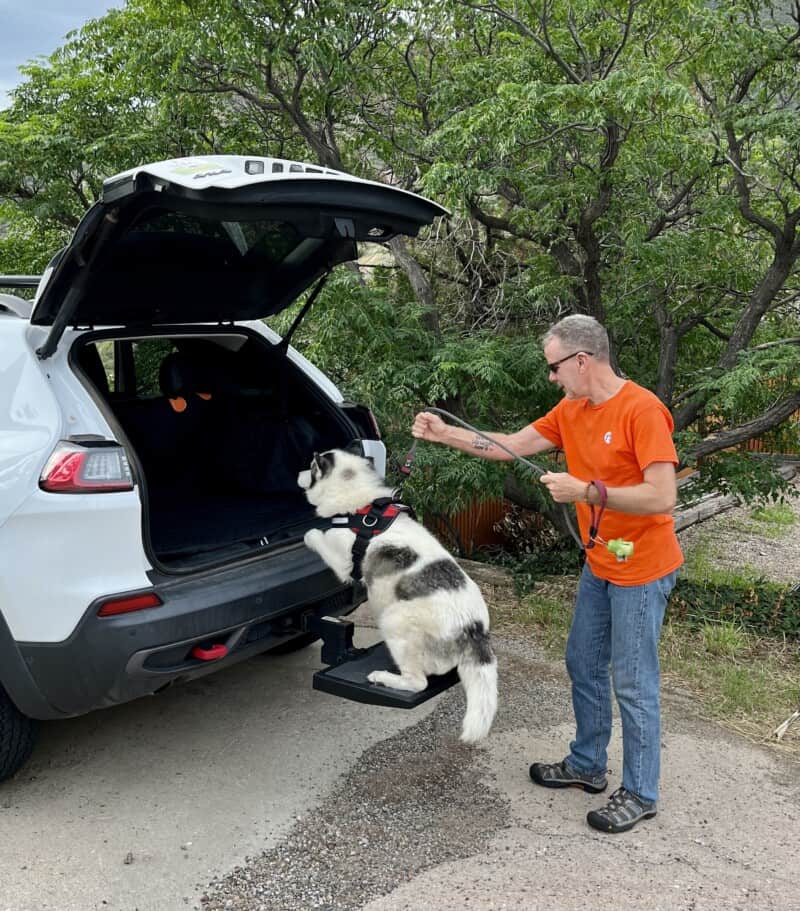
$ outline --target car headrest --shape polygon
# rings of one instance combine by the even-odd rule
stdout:
[[[172,352],[165,357],[161,363],[159,370],[159,384],[162,394],[169,399],[173,399],[190,395],[196,391],[195,387],[194,372],[190,363],[184,356],[176,352]]]
[[[213,342],[203,339],[186,339],[175,342],[180,353],[190,367],[194,392],[217,396],[222,395],[229,396],[236,395],[240,390],[241,384],[236,354]]]

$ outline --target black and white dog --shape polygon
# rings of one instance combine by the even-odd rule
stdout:
[[[369,540],[363,559],[363,572],[370,606],[400,674],[377,670],[369,675],[370,682],[418,693],[427,687],[427,675],[446,673],[456,666],[468,700],[460,739],[471,744],[487,736],[497,709],[497,663],[489,641],[489,613],[480,590],[430,532],[403,512],[380,534]],[[391,490],[385,486],[366,458],[338,449],[315,455],[310,470],[299,473],[298,483],[321,518],[353,514],[379,498],[391,497]],[[305,534],[305,544],[316,552],[344,583],[353,573],[353,533],[347,525],[326,530],[312,529]]]

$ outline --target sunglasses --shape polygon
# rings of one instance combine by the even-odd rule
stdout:
[[[547,366],[551,374],[557,374],[561,364],[575,357],[580,354],[583,354],[589,356],[593,356],[593,352],[581,350],[579,350],[556,361],[551,363],[547,363]]]

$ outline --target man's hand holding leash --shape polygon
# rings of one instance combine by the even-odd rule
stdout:
[[[439,416],[428,412],[420,412],[415,417],[412,427],[412,435],[416,438],[431,442],[443,443],[447,441],[449,432],[452,428]]]
[[[587,483],[565,472],[546,472],[540,478],[541,483],[545,485],[553,499],[556,503],[588,502]]]

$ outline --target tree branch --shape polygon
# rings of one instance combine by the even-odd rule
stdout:
[[[754,346],[749,350],[753,351],[762,350],[785,345],[800,345],[800,337],[793,337],[767,342]]]
[[[692,210],[690,205],[683,209],[678,208],[691,191],[699,179],[699,175],[694,175],[687,183],[676,192],[664,208],[661,214],[651,227],[644,239],[645,243],[653,240],[669,225],[674,224],[682,218],[695,213]]]
[[[761,435],[767,431],[776,427],[791,417],[800,407],[800,390],[783,399],[756,418],[737,427],[710,435],[686,454],[683,460],[688,463],[694,462],[698,459],[711,454],[731,447]]]
[[[622,38],[614,53],[609,63],[602,73],[602,78],[606,79],[627,43],[630,34],[630,30],[635,9],[638,4],[633,0],[629,0],[627,17],[624,25]]]
[[[550,41],[546,23],[546,13],[544,9],[539,17],[539,21],[543,29],[544,39],[533,31],[517,16],[513,15],[494,3],[483,4],[466,2],[466,0],[461,0],[461,4],[476,11],[490,13],[511,23],[521,35],[534,42],[562,71],[573,84],[580,85],[583,81],[558,53]]]
[[[742,164],[741,151],[741,144],[736,138],[733,126],[729,121],[725,127],[729,153],[728,159],[732,166],[735,185],[739,199],[739,207],[743,216],[747,221],[760,227],[771,234],[777,242],[781,242],[783,233],[781,229],[774,221],[760,214],[753,209],[751,203],[751,193]]]
[[[397,236],[388,242],[388,246],[397,262],[408,278],[415,295],[424,309],[423,320],[426,328],[433,333],[437,339],[441,339],[441,333],[438,310],[436,306],[432,288],[419,262],[408,252],[405,237]]]
[[[502,231],[516,237],[528,240],[532,242],[537,242],[537,238],[528,232],[523,231],[515,226],[508,219],[491,215],[480,208],[475,200],[473,199],[468,201],[468,207],[471,216],[486,227],[495,230]]]

